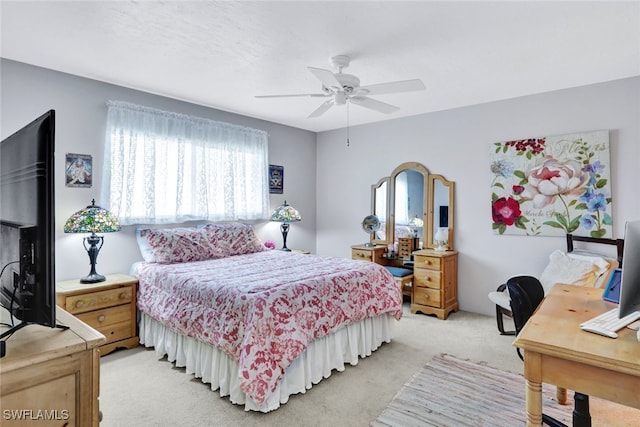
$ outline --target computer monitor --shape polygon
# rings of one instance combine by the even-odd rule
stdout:
[[[620,291],[619,315],[621,318],[635,311],[640,311],[640,220],[635,221],[627,221],[625,228],[623,256]]]

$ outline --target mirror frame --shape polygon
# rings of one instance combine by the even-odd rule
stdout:
[[[422,209],[423,213],[423,223],[428,225],[428,210],[429,204],[428,202],[429,198],[425,196],[425,191],[428,191],[429,170],[423,165],[417,162],[405,162],[394,169],[390,176],[389,207],[390,213],[389,215],[387,235],[387,242],[395,243],[395,181],[397,176],[401,173],[408,170],[415,170],[423,175],[423,205]],[[421,240],[422,238],[423,246],[428,241],[430,234],[428,227],[423,227]]]
[[[389,220],[390,214],[389,205],[390,179],[389,177],[385,177],[380,179],[377,183],[371,186],[371,214],[378,216],[379,220],[380,218],[379,214],[376,212],[377,198],[377,190],[385,184],[387,188],[386,194],[385,213],[386,218],[385,227],[385,237],[389,237]],[[370,234],[370,240],[371,244],[378,245],[387,245],[387,239],[375,239],[375,233]]]
[[[423,221],[425,225],[421,237],[424,249],[433,249],[437,247],[434,241],[435,230],[434,225],[435,193],[436,180],[449,190],[448,199],[448,250],[454,250],[454,204],[455,182],[449,181],[440,174],[431,174],[425,166],[417,162],[404,162],[394,169],[389,177],[382,178],[375,184],[371,186],[371,213],[375,215],[376,200],[376,190],[386,183],[387,185],[386,220],[385,233],[386,239],[375,239],[373,233],[370,238],[370,242],[375,245],[385,245],[395,242],[395,179],[397,175],[407,170],[415,170],[424,176],[423,214]]]
[[[429,176],[429,184],[428,189],[430,197],[429,198],[429,207],[428,224],[427,228],[434,233],[427,242],[426,248],[434,248],[438,246],[434,241],[434,237],[436,229],[434,225],[435,201],[435,189],[436,181],[440,182],[444,187],[448,189],[448,217],[447,221],[448,227],[448,242],[447,244],[448,250],[453,250],[453,238],[454,198],[455,183],[447,180],[441,175],[434,174]]]

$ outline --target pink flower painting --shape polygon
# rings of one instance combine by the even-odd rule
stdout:
[[[493,144],[491,149],[492,197],[492,211],[493,229],[496,234],[544,235],[562,235],[568,233],[598,237],[607,237],[612,235],[609,147],[608,130],[588,133],[501,142]]]

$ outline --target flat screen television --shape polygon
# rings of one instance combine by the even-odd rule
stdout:
[[[0,339],[29,324],[38,324],[56,328],[55,271],[54,248],[55,242],[54,167],[55,113],[52,109],[5,139],[0,144],[0,304],[11,313],[11,329],[0,334]],[[14,319],[21,321],[15,325]]]
[[[619,313],[620,318],[621,318],[635,311],[640,311],[640,221],[628,221],[625,226],[623,254],[621,272],[620,292]]]

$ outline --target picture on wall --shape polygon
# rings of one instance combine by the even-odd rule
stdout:
[[[283,172],[283,166],[273,165],[269,165],[269,192],[272,194],[283,194],[283,185],[284,181]]]
[[[538,236],[560,236],[568,233],[599,238],[612,236],[612,201],[610,177],[609,131],[599,131],[492,143],[490,156],[492,225],[495,234],[504,234]]]
[[[92,185],[92,155],[67,153],[65,160],[65,182],[67,187],[75,187],[90,188]]]

